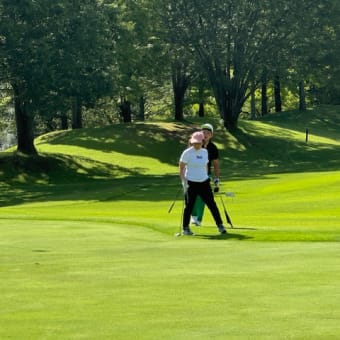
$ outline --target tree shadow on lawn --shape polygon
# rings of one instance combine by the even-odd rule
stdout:
[[[340,106],[326,105],[321,105],[311,110],[305,111],[287,111],[271,115],[267,115],[261,118],[261,123],[268,123],[278,127],[285,128],[299,132],[305,132],[307,128],[313,140],[313,135],[319,136],[327,138],[339,139],[339,132],[340,118],[339,114]]]
[[[38,177],[31,177],[26,174],[25,181],[21,182],[14,179],[0,184],[0,189],[2,193],[0,197],[0,207],[18,205],[23,203],[63,201],[85,201],[114,202],[118,200],[133,201],[168,202],[169,206],[174,201],[177,207],[183,204],[182,188],[179,180],[178,175],[170,174],[162,176],[146,175],[139,175],[131,174],[131,176],[119,178],[95,178],[83,174],[78,175],[71,171],[67,171],[63,180],[58,177],[55,181],[52,175],[49,179]],[[275,180],[274,175],[269,178]]]
[[[0,206],[9,206],[29,202],[37,202],[75,200],[93,200],[102,201],[129,200],[152,201],[156,202],[165,201],[172,202],[181,188],[176,166],[172,174],[156,175],[148,174],[148,169],[138,167],[128,168],[113,164],[97,161],[90,158],[57,154],[41,154],[37,156],[29,157],[15,153],[0,153],[0,188],[2,192],[0,198]],[[340,166],[339,147],[329,146],[321,149],[306,145],[302,141],[289,147],[289,143],[282,145],[282,139],[254,138],[239,130],[237,139],[245,146],[245,151],[241,152],[234,149],[227,150],[228,158],[222,158],[221,180],[244,180],[261,178],[278,173],[303,172],[339,170]],[[268,142],[271,146],[276,145],[271,153],[262,149],[268,146]],[[281,147],[283,153],[278,155],[275,150]],[[256,156],[251,154],[252,148],[256,148]],[[178,195],[177,201],[182,201],[182,196]]]
[[[142,123],[144,124],[132,123],[131,124],[113,125],[101,128],[86,128],[81,131],[77,130],[59,132],[56,134],[50,134],[40,137],[39,142],[54,145],[68,145],[80,147],[90,150],[94,150],[107,153],[116,152],[126,155],[137,156],[142,156],[156,159],[165,164],[177,165],[179,155],[188,144],[188,140],[190,136],[198,127],[194,125],[187,124],[166,123],[162,124]]]
[[[289,139],[268,137],[253,136],[252,133],[255,134],[255,130],[245,132],[241,130],[237,130],[234,135],[237,140],[244,149],[232,148],[221,152],[221,173],[231,180],[257,178],[278,173],[318,172],[321,171],[336,171],[340,169],[340,160],[339,156],[340,151],[340,147],[335,145],[306,143],[303,141],[296,141]]]
[[[71,199],[69,200],[108,200],[108,196],[116,199],[129,192],[133,192],[140,188],[150,185],[155,180],[146,176],[145,180],[141,181],[141,174],[146,170],[138,167],[128,169],[115,165],[100,162],[85,158],[54,154],[42,154],[34,157],[17,154],[4,153],[0,155],[0,187],[1,191],[0,202],[0,206],[18,205],[25,202],[54,201]]]
[[[317,170],[322,171],[340,169],[340,160],[338,156],[340,148],[333,145],[320,146],[319,144],[305,143],[304,138],[300,141],[289,138],[289,130],[283,133],[288,135],[259,135],[257,127],[246,123],[244,128],[238,129],[231,134],[235,140],[235,146],[228,140],[231,136],[225,131],[214,134],[214,141],[221,146],[220,157],[228,171],[229,178],[244,177],[252,177],[275,172],[300,172]],[[148,157],[159,161],[164,164],[176,167],[181,153],[187,146],[190,134],[197,129],[196,125],[187,122],[179,124],[174,123],[154,124],[150,123],[138,124],[111,125],[104,128],[88,128],[81,131],[75,130],[50,134],[40,137],[39,143],[44,143],[54,145],[67,145],[78,146],[90,150],[96,150],[107,153],[116,152],[126,155]]]

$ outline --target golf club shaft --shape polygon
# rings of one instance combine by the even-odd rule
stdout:
[[[220,199],[222,203],[226,219],[228,224],[230,224],[231,228],[233,228],[233,225],[228,213],[227,212],[222,196],[220,196]]]
[[[179,190],[177,192],[174,200],[170,206],[168,212],[169,213],[171,212],[175,204],[179,194],[181,192],[182,188],[179,188]]]

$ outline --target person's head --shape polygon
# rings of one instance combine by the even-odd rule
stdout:
[[[214,130],[212,125],[208,123],[201,125],[201,128],[204,135],[204,140],[207,142],[212,138],[213,134],[213,132]]]
[[[198,149],[202,147],[202,145],[204,138],[204,133],[201,131],[195,131],[191,136],[190,140],[190,144],[196,149]]]

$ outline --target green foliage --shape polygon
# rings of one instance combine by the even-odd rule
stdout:
[[[29,131],[30,125],[19,124],[39,115],[47,120],[51,120],[61,112],[65,114],[70,109],[75,97],[85,106],[90,106],[99,98],[112,92],[112,45],[111,36],[106,15],[102,6],[95,1],[84,0],[71,2],[61,0],[49,3],[45,1],[25,2],[18,2],[2,1],[1,6],[2,19],[0,25],[1,36],[0,55],[2,62],[0,66],[0,81],[10,85],[13,89],[15,98],[19,140],[29,134],[33,135],[33,131]],[[19,149],[24,144],[31,144],[33,140],[26,140],[18,144]]]
[[[250,82],[259,85],[263,74],[269,79],[280,78],[283,89],[298,96],[297,84],[304,79],[317,86],[315,78],[330,79],[324,76],[329,69],[335,70],[339,53],[336,52],[339,39],[337,39],[339,6],[330,0],[320,3],[312,1],[265,1],[257,2],[245,0],[228,2],[217,0],[211,1],[207,7],[205,1],[159,1],[161,8],[160,15],[168,32],[167,38],[169,42],[192,52],[209,78],[219,111],[225,122],[225,127],[232,130],[237,126],[238,118],[250,93]],[[301,26],[301,17],[305,23]],[[335,45],[329,45],[332,40]]]
[[[35,126],[37,134],[60,127],[60,117],[69,114],[75,96],[86,110],[83,117],[86,121],[84,126],[101,126],[119,120],[119,103],[125,99],[131,102],[133,117],[139,118],[144,111],[146,119],[155,116],[173,117],[173,94],[171,84],[171,67],[177,59],[187,65],[183,73],[190,81],[190,86],[198,91],[188,91],[184,104],[184,112],[190,111],[190,106],[214,96],[221,115],[232,112],[231,123],[235,124],[241,111],[248,111],[249,82],[259,84],[262,72],[266,71],[268,80],[278,75],[281,81],[283,109],[292,109],[296,103],[298,81],[306,80],[312,105],[316,103],[336,103],[339,91],[339,2],[331,0],[316,3],[315,1],[269,0],[258,2],[246,0],[229,2],[214,0],[207,6],[205,1],[156,1],[152,0],[104,1],[79,0],[75,1],[16,1],[1,0],[0,5],[1,16],[0,27],[0,83],[19,83],[20,98],[24,100],[24,107],[37,118]],[[145,103],[143,108],[138,104],[142,97]],[[226,94],[231,97],[225,101]]]

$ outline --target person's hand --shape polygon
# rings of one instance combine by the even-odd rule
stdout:
[[[186,195],[187,191],[189,186],[187,180],[182,180],[182,182],[183,194]]]
[[[215,177],[214,180],[214,191],[215,193],[219,192],[219,178]]]

